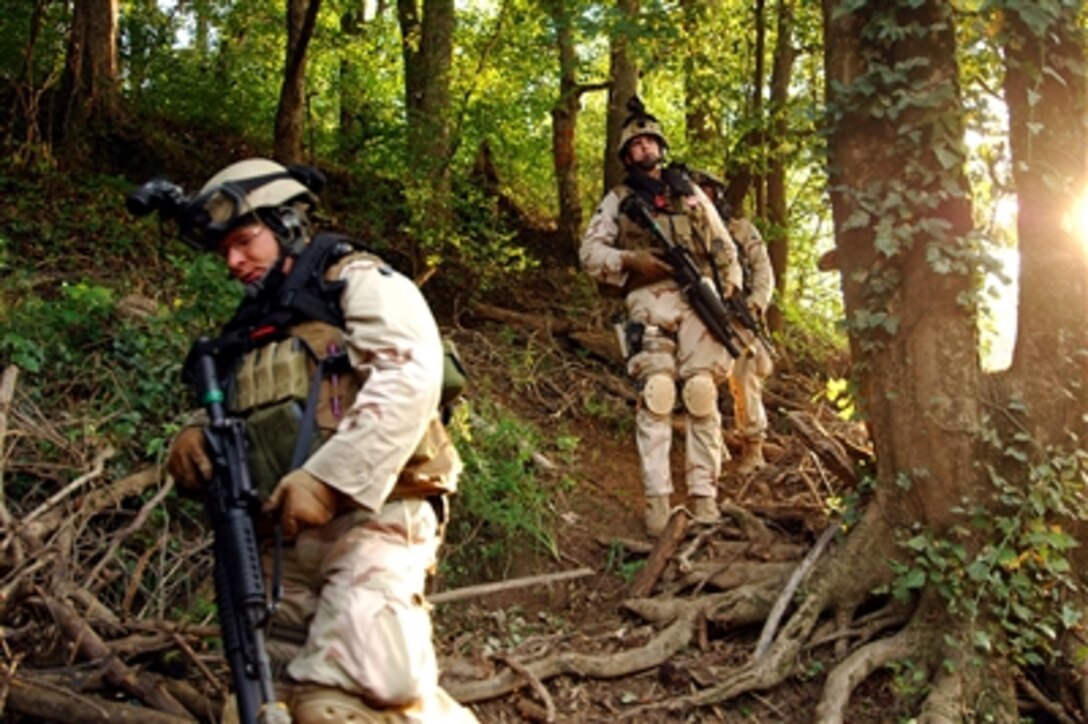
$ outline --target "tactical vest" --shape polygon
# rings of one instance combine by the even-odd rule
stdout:
[[[243,302],[216,342],[218,364],[226,383],[228,411],[245,421],[251,478],[263,499],[292,468],[300,435],[308,441],[301,461],[317,450],[334,432],[366,381],[348,360],[343,317],[339,300],[345,284],[338,276],[346,264],[364,258],[384,263],[370,251],[360,251],[349,238],[331,234],[319,234],[307,245],[290,272],[270,293]],[[437,412],[398,479],[390,498],[421,497],[451,491],[451,473],[457,464],[456,454]]]
[[[702,273],[709,276],[712,272],[712,259],[721,266],[727,262],[720,249],[713,248],[712,232],[702,205],[694,202],[692,197],[670,193],[665,197],[665,206],[652,205],[654,217],[662,231],[671,241],[690,250]],[[661,246],[654,239],[650,231],[642,227],[625,214],[620,214],[618,222],[619,230],[616,244],[617,248],[634,251],[655,249]],[[620,202],[634,191],[626,185],[619,185],[616,190]]]

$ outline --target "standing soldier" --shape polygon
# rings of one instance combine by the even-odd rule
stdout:
[[[231,275],[246,286],[246,296],[218,339],[212,341],[220,368],[228,378],[226,403],[232,415],[244,419],[251,477],[265,500],[260,530],[270,530],[277,520],[288,542],[281,552],[283,594],[269,627],[268,652],[272,665],[293,693],[286,697],[294,721],[304,724],[343,722],[475,722],[476,718],[439,688],[429,609],[424,599],[425,576],[434,567],[447,515],[447,498],[455,489],[461,462],[438,417],[444,354],[438,327],[418,287],[372,254],[355,249],[342,235],[311,234],[309,214],[317,202],[314,171],[250,158],[223,168],[191,199],[174,199],[183,240],[220,256]],[[200,490],[213,477],[213,464],[201,426],[184,427],[171,446],[166,466],[181,487]],[[261,539],[266,567],[274,567],[271,535]],[[292,450],[303,454],[299,465]]]
[[[768,348],[752,335],[744,335],[745,340],[752,339],[735,363],[729,378],[729,384],[734,404],[735,425],[742,438],[742,453],[735,470],[745,475],[764,466],[763,447],[768,425],[767,416],[762,398],[764,382],[773,370],[773,362]],[[705,171],[693,171],[691,175],[713,202],[736,244],[738,256],[743,273],[743,300],[751,312],[753,318],[761,323],[775,288],[774,274],[765,243],[756,227],[746,218],[734,215],[725,199],[725,184],[721,179]]]
[[[658,537],[668,521],[672,483],[670,467],[673,410],[679,393],[686,415],[685,477],[692,515],[699,522],[713,522],[720,517],[716,494],[724,450],[717,399],[718,386],[727,379],[733,360],[724,346],[709,332],[674,279],[672,267],[660,258],[658,245],[651,233],[623,212],[625,200],[635,195],[648,205],[658,226],[673,242],[689,250],[707,279],[715,278],[717,270],[726,270],[725,278],[717,281],[726,295],[742,281],[733,243],[708,197],[675,167],[662,168],[667,142],[656,118],[647,113],[637,96],[627,104],[631,113],[624,122],[617,151],[628,173],[622,183],[607,193],[590,221],[580,247],[580,259],[587,272],[601,284],[621,288],[629,320],[627,324],[627,370],[638,383],[640,398],[636,415],[636,439],[646,500],[645,525],[648,536]]]

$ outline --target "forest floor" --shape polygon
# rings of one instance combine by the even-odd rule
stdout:
[[[825,676],[836,655],[833,626],[824,643],[806,652],[805,677],[722,704],[697,707],[669,706],[717,682],[753,655],[763,622],[723,625],[721,616],[705,616],[678,639],[668,621],[647,616],[645,602],[691,602],[710,593],[756,585],[777,592],[858,489],[853,465],[867,456],[864,430],[840,419],[825,394],[826,380],[843,361],[781,359],[764,395],[771,424],[764,469],[743,477],[728,462],[720,484],[723,522],[701,529],[679,515],[670,551],[643,536],[641,485],[632,429],[636,395],[623,369],[608,320],[616,301],[599,299],[574,266],[545,260],[540,271],[519,275],[511,286],[464,307],[454,301],[431,299],[444,328],[457,342],[478,395],[541,431],[532,460],[550,503],[555,549],[544,554],[527,539],[495,576],[453,577],[440,572],[429,593],[436,599],[475,585],[577,571],[580,576],[560,583],[519,585],[497,593],[472,593],[435,606],[436,637],[446,689],[465,698],[483,723],[529,721],[811,721]],[[3,721],[129,721],[158,722],[152,710],[197,712],[207,721],[223,693],[223,656],[207,644],[217,636],[213,610],[184,612],[202,624],[177,626],[170,600],[210,600],[210,580],[193,580],[192,570],[209,570],[208,535],[190,508],[180,505],[154,461],[122,477],[105,465],[113,450],[89,450],[65,436],[70,419],[36,407],[34,397],[13,381],[0,395],[9,437],[23,442],[19,455],[2,462],[8,469],[69,483],[35,508],[47,490],[26,501],[8,499],[0,524],[4,551],[1,611],[0,710]],[[870,678],[853,697],[848,722],[898,721],[904,686],[890,673]],[[672,453],[676,506],[683,506],[683,431],[678,415]],[[739,453],[727,393],[722,393],[723,436],[733,455]],[[70,452],[68,466],[38,458],[35,446]],[[578,442],[572,451],[557,444],[560,437]]]
[[[472,704],[482,722],[567,721],[811,722],[833,647],[810,651],[806,677],[769,691],[710,707],[655,710],[709,685],[753,654],[761,627],[751,625],[727,629],[703,622],[694,641],[672,656],[655,655],[653,644],[663,627],[641,619],[625,607],[654,543],[643,535],[641,485],[632,427],[578,413],[578,394],[609,395],[627,417],[634,418],[634,396],[621,396],[631,386],[617,360],[587,352],[571,339],[593,340],[593,330],[566,329],[548,315],[555,302],[535,297],[534,290],[555,288],[554,280],[507,297],[502,309],[487,307],[480,316],[469,313],[459,341],[474,376],[492,381],[490,391],[524,419],[534,420],[544,430],[557,429],[560,416],[564,433],[578,437],[578,453],[562,473],[575,481],[555,499],[558,555],[525,555],[507,572],[510,579],[589,568],[592,574],[557,583],[530,585],[437,605],[435,616],[445,682],[456,695],[462,683],[495,677],[511,667],[520,677],[507,693]],[[785,361],[768,382],[766,400],[771,426],[764,468],[746,476],[735,472],[735,461],[727,462],[720,484],[720,500],[748,512],[771,535],[757,542],[748,535],[745,514],[727,515],[713,530],[689,526],[649,597],[691,599],[709,591],[743,585],[749,561],[779,560],[770,551],[781,543],[796,552],[781,559],[784,570],[792,570],[824,529],[854,483],[830,475],[788,422],[800,415],[812,421],[825,437],[855,451],[865,449],[864,430],[837,417],[822,393],[822,384]],[[481,355],[479,349],[513,333],[524,344],[534,344],[563,359],[557,384],[518,388],[500,357]],[[897,721],[893,676],[876,676],[854,696],[849,722]],[[673,448],[674,506],[684,505],[682,418],[676,422]],[[543,661],[585,656],[596,663],[573,663],[564,670],[595,672],[537,677],[525,667],[536,661],[539,671],[552,671]],[[734,457],[740,452],[737,438],[730,432],[731,406],[727,391],[722,397],[723,435]],[[644,656],[644,663],[607,665],[623,652]],[[678,561],[687,556],[697,572],[684,575]],[[591,328],[601,315],[588,309],[581,314]],[[735,551],[699,565],[698,558],[712,558],[711,550]],[[600,327],[596,340],[611,333]],[[608,349],[599,342],[589,348]]]

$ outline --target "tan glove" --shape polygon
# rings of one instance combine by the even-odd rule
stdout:
[[[189,426],[182,429],[175,437],[168,452],[166,466],[168,473],[178,482],[179,486],[190,491],[199,490],[207,482],[211,480],[213,473],[213,463],[208,454],[202,426]]]
[[[649,251],[641,250],[627,253],[624,257],[622,267],[632,278],[632,283],[637,286],[648,284],[671,277],[673,272],[672,266],[665,262],[657,255]]]
[[[269,498],[262,507],[262,512],[269,513],[279,509],[282,528],[285,537],[289,539],[296,537],[300,531],[306,528],[322,526],[329,522],[346,503],[345,496],[321,481],[305,470],[300,468],[285,475],[279,482]]]

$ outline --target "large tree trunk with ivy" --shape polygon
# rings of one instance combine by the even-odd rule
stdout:
[[[1088,323],[1088,275],[1085,262],[1084,218],[1077,218],[1074,199],[1085,192],[1088,159],[1085,134],[1086,88],[1084,29],[1076,8],[1054,2],[1041,5],[1008,2],[1004,17],[1006,74],[1005,93],[1008,102],[1013,175],[1018,193],[1019,209],[1017,228],[1020,254],[1018,335],[1012,366],[1005,380],[1009,391],[1027,405],[1026,414],[1039,425],[1037,440],[1041,445],[1069,445],[1071,433],[1084,442],[1087,429],[1083,412],[1088,409]]]
[[[284,76],[275,119],[275,158],[285,165],[303,161],[303,134],[306,108],[305,87],[305,73],[308,45],[313,35],[321,0],[288,0],[286,11],[287,41]]]
[[[1022,495],[1033,500],[1084,485],[1088,431],[1088,224],[1084,217],[1088,194],[1088,143],[1084,121],[1088,110],[1086,62],[1083,10],[1055,1],[1031,4],[1007,0],[1003,5],[1002,41],[1006,66],[1005,95],[1008,106],[1010,147],[1018,204],[1017,234],[1020,256],[1017,336],[1011,368],[995,379],[993,398],[1001,405],[994,416],[995,438],[994,475],[1027,488]],[[1088,710],[1088,667],[1082,654],[1088,642],[1081,626],[1070,626],[1059,644],[1064,655],[1058,676],[1048,676],[1045,694],[1052,699],[1078,701],[1082,713]],[[1050,506],[1035,522],[1052,544],[1080,540],[1073,570],[1084,572],[1088,559],[1084,509]],[[1065,622],[1083,621],[1088,609],[1083,591],[1071,587],[1053,604]],[[1051,545],[1035,554],[1046,556]]]
[[[451,149],[450,136],[450,69],[452,58],[455,13],[453,0],[421,0],[398,0],[397,6],[405,71],[405,85],[407,120],[407,149],[406,168],[411,169],[405,185],[419,247],[414,250],[413,256],[418,268],[426,265],[427,250],[437,248],[452,225],[451,185],[449,170]]]
[[[629,99],[638,92],[638,70],[631,47],[637,39],[632,28],[637,28],[640,5],[639,0],[616,0],[617,19],[610,36],[610,84],[606,124],[606,142],[604,152],[604,188],[601,195],[622,181],[626,172],[616,152],[624,120],[628,113],[626,105]]]
[[[75,0],[68,45],[62,95],[65,104],[63,126],[66,141],[70,148],[81,144],[88,133],[93,134],[106,130],[116,118],[119,108],[118,86],[119,82],[119,70],[117,49],[118,27],[118,0]]]

